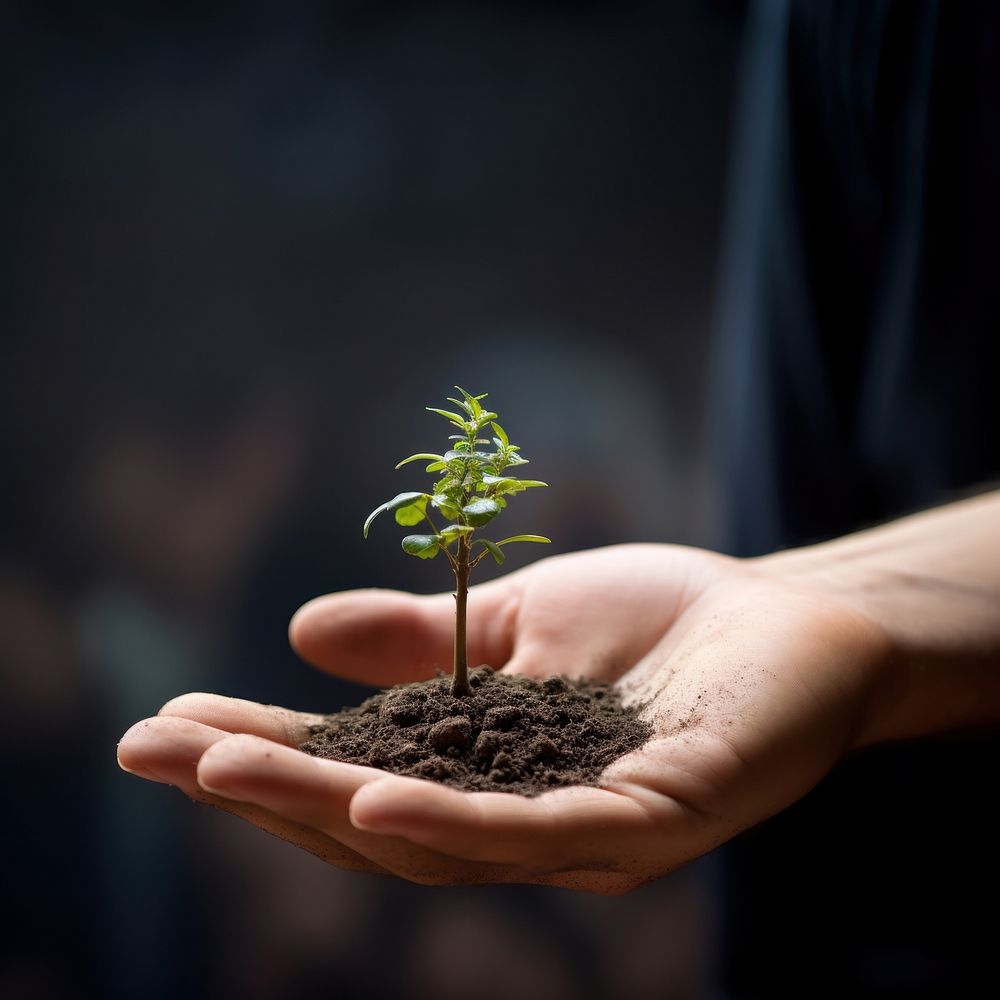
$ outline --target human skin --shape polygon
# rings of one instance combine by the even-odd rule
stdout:
[[[536,883],[617,895],[674,870],[793,803],[856,747],[1000,721],[1000,496],[997,491],[840,539],[755,560],[740,560],[697,549],[657,544],[617,546],[550,558],[469,592],[469,662],[503,664],[503,671],[542,678],[555,673],[616,682],[654,727],[650,742],[610,765],[597,787],[560,788],[530,799],[506,793],[461,792],[433,782],[309,756],[295,749],[318,716],[200,692],[182,695],[127,731],[117,749],[121,767],[142,777],[175,785],[196,801],[214,804],[341,867],[395,875],[423,884]],[[450,593],[429,597],[370,589],[329,595],[307,603],[291,621],[290,640],[303,658],[341,677],[381,686],[427,678],[451,658],[454,600]]]

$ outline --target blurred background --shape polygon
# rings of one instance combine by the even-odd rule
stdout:
[[[333,710],[367,693],[301,665],[286,645],[286,624],[298,605],[321,592],[374,585],[433,592],[450,587],[445,567],[404,558],[393,535],[362,542],[360,524],[373,505],[410,485],[391,465],[404,454],[437,447],[442,425],[421,407],[440,402],[456,381],[489,397],[539,476],[558,487],[519,500],[510,528],[553,535],[556,551],[630,540],[712,543],[713,494],[705,440],[706,363],[742,9],[740,2],[600,3],[245,2],[10,3],[0,15],[3,216],[8,236],[0,349],[2,727],[4,779],[17,808],[4,825],[6,911],[0,989],[4,998],[393,996],[694,997],[708,993],[716,931],[711,860],[614,902],[531,888],[432,890],[334,870],[263,833],[118,771],[113,750],[122,731],[180,691],[208,690],[311,710]]]

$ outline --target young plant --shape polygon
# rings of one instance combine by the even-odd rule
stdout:
[[[547,486],[544,482],[520,479],[507,474],[506,469],[528,463],[496,420],[498,415],[481,406],[486,393],[475,397],[456,385],[463,399],[448,398],[461,412],[429,407],[425,408],[444,417],[459,432],[448,437],[455,444],[443,454],[418,453],[398,462],[397,469],[414,461],[428,460],[427,473],[442,473],[430,492],[404,492],[373,510],[363,525],[365,539],[373,519],[383,511],[392,511],[398,524],[410,527],[426,521],[432,533],[407,535],[401,542],[405,553],[427,560],[444,553],[454,573],[456,584],[456,609],[452,695],[470,695],[466,638],[467,601],[470,572],[489,553],[499,565],[505,561],[503,546],[517,542],[549,543],[550,539],[539,535],[519,534],[496,541],[476,536],[476,531],[493,521],[507,505],[507,498],[532,487]],[[432,508],[450,523],[439,529],[430,515]],[[493,432],[490,438],[481,437],[488,425]]]

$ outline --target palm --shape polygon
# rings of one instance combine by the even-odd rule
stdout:
[[[789,804],[811,787],[853,743],[863,711],[879,635],[865,619],[811,591],[782,582],[743,563],[696,550],[651,545],[623,546],[551,559],[472,591],[469,608],[470,662],[504,663],[507,670],[541,676],[556,673],[613,680],[653,723],[655,736],[645,747],[610,766],[599,788],[563,788],[532,800],[498,793],[465,793],[352,765],[315,760],[293,749],[312,717],[207,695],[189,695],[168,704],[157,718],[133,728],[119,750],[125,766],[181,786],[189,795],[210,800],[340,865],[386,871],[424,882],[531,881],[616,893],[663,874]],[[292,637],[304,657],[343,676],[381,684],[428,676],[450,653],[451,597],[418,598],[387,592],[353,592],[312,601],[293,621]]]

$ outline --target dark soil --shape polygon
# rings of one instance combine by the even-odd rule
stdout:
[[[485,666],[470,671],[471,697],[452,697],[448,676],[395,687],[374,695],[360,705],[329,716],[310,729],[310,739],[299,748],[312,755],[375,767],[403,775],[427,778],[465,790],[512,792],[531,797],[563,785],[594,785],[607,764],[642,745],[651,736],[651,727],[638,719],[635,710],[623,708],[616,690],[609,685],[551,677],[543,681],[497,673]]]

